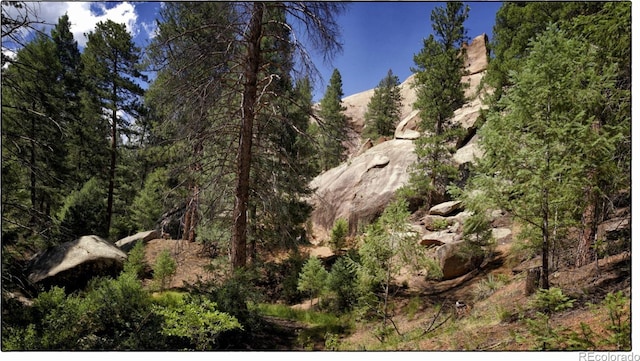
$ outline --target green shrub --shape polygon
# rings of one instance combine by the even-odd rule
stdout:
[[[158,256],[155,263],[153,267],[153,277],[154,283],[155,288],[161,291],[166,289],[169,285],[172,278],[176,271],[177,266],[175,261],[168,250],[163,250]]]
[[[563,294],[561,288],[552,287],[548,289],[539,289],[531,303],[534,308],[542,312],[549,313],[555,313],[573,307],[574,300]]]
[[[150,296],[132,274],[122,273],[117,279],[101,278],[92,280],[84,293],[66,295],[63,289],[55,287],[49,291],[41,293],[34,301],[30,321],[25,325],[7,325],[8,334],[6,336],[3,324],[3,341],[7,341],[7,349],[26,350],[155,350],[167,347],[166,340],[160,336],[159,318],[152,313]]]
[[[288,304],[295,304],[301,302],[306,295],[298,289],[298,277],[307,258],[297,254],[295,254],[280,262],[268,262],[263,265],[263,272],[255,283],[260,293],[264,295],[266,299],[273,301],[283,301]]]
[[[525,319],[527,329],[535,343],[535,349],[543,351],[548,350],[557,350],[562,349],[565,341],[564,333],[566,332],[566,328],[559,327],[554,329],[551,325],[549,315],[541,312],[536,312],[536,317],[533,319]]]
[[[624,296],[621,290],[615,293],[609,293],[605,298],[604,303],[609,315],[609,323],[606,327],[610,334],[605,340],[607,343],[613,346],[618,350],[631,350],[631,324],[629,307],[630,309],[630,299]]]
[[[182,297],[173,299],[173,304],[169,306],[155,305],[154,312],[163,318],[161,333],[166,336],[180,337],[185,338],[195,346],[195,349],[204,351],[213,348],[216,343],[217,338],[224,332],[236,329],[242,329],[241,325],[236,318],[220,311],[216,309],[216,303],[202,297]]]
[[[304,265],[299,275],[298,288],[300,291],[307,292],[314,298],[319,296],[323,293],[327,286],[327,279],[329,274],[317,257],[310,257]]]
[[[493,274],[489,274],[487,277],[476,284],[475,294],[475,298],[477,301],[485,299],[491,295],[506,284],[506,278],[502,275],[494,276]]]
[[[441,219],[435,219],[433,222],[433,226],[432,224],[433,229],[437,231],[447,229],[449,225],[449,223],[447,219],[445,218]]]
[[[358,288],[357,269],[353,266],[353,262],[348,257],[344,256],[339,258],[333,265],[327,279],[327,288],[331,295],[330,309],[339,312],[346,312],[352,309],[356,306],[358,299]]]
[[[426,278],[434,280],[438,280],[442,279],[443,275],[443,272],[438,261],[438,260],[435,259],[430,257],[427,257],[424,262],[425,262],[425,268],[427,272]]]
[[[138,241],[130,251],[129,251],[127,259],[124,264],[124,272],[131,273],[137,278],[141,278],[144,276],[147,265],[145,258],[145,249],[143,241]]]
[[[58,215],[60,221],[61,231],[64,236],[75,238],[86,235],[97,235],[103,237],[107,237],[109,232],[107,222],[105,187],[95,178],[90,178],[79,191],[73,192],[66,197],[63,206]]]
[[[233,276],[226,279],[220,284],[214,286],[208,293],[211,300],[216,303],[219,310],[228,314],[236,318],[243,326],[245,330],[250,331],[259,325],[259,321],[255,312],[249,308],[249,305],[257,303],[262,300],[262,295],[256,289],[254,285],[255,279],[255,275],[247,271],[235,271]]]
[[[331,236],[329,242],[332,250],[335,252],[343,248],[345,245],[346,238],[348,234],[348,221],[342,218],[336,220],[331,231]]]

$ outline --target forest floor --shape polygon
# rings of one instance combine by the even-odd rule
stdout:
[[[496,257],[483,270],[449,281],[425,281],[423,277],[416,277],[409,282],[409,287],[399,290],[393,299],[395,314],[393,318],[397,331],[382,344],[375,336],[373,331],[379,324],[371,322],[359,323],[351,333],[339,336],[339,350],[532,350],[539,346],[531,335],[525,319],[536,319],[536,314],[529,304],[534,296],[525,296],[525,272],[514,273],[518,265],[509,259],[510,243],[497,248]],[[630,298],[630,253],[620,253],[579,268],[556,271],[550,275],[551,286],[560,287],[566,295],[575,300],[573,308],[554,314],[549,324],[552,328],[580,332],[582,323],[589,326],[596,335],[607,335],[606,325],[610,324],[608,312],[601,303],[606,294],[620,290]],[[159,253],[167,248],[179,265],[171,283],[171,288],[182,288],[185,284],[192,284],[199,279],[205,281],[214,279],[215,275],[207,267],[211,262],[211,258],[203,252],[201,245],[184,241],[156,239],[147,243],[145,250],[148,264],[152,264]],[[309,345],[296,338],[300,331],[310,326],[300,322],[274,317],[265,316],[265,321],[271,324],[276,341],[269,347],[276,350],[324,349],[324,344],[317,341]],[[459,318],[455,316],[454,307],[456,300],[463,300],[472,306],[469,313]],[[307,301],[291,307],[297,309],[309,309],[311,303]]]

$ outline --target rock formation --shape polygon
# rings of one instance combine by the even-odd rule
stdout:
[[[415,78],[413,74],[400,84],[400,91],[403,98],[400,119],[395,131],[395,138],[376,145],[369,139],[360,139],[365,120],[364,118],[369,100],[373,94],[373,89],[346,97],[342,100],[350,123],[348,147],[350,156],[346,162],[317,176],[310,185],[315,191],[310,200],[314,207],[311,218],[312,224],[312,239],[318,242],[327,238],[335,220],[342,218],[348,219],[351,234],[355,233],[359,226],[367,224],[381,214],[397,189],[407,184],[409,177],[409,168],[416,159],[413,141],[419,137],[418,125],[420,121],[419,112],[412,107],[417,97],[413,83]],[[467,131],[453,160],[460,165],[474,161],[474,157],[481,155],[476,145],[475,123],[481,113],[483,92],[478,87],[488,65],[486,35],[482,34],[474,39],[466,48],[466,65],[467,75],[460,80],[471,84],[466,93],[470,100],[461,108],[455,112],[452,121],[459,124]]]
[[[133,248],[138,241],[145,243],[153,239],[159,238],[159,234],[156,230],[151,231],[139,232],[131,236],[121,239],[114,244],[119,248],[125,252],[128,252],[132,248]]]
[[[51,248],[47,250],[32,261],[27,271],[29,281],[49,287],[50,286],[64,286],[67,291],[83,288],[92,277],[104,275],[116,276],[122,269],[127,256],[124,252],[105,240],[95,235],[81,237],[74,241],[67,242]]]
[[[413,141],[407,140],[399,140],[395,139],[382,143],[371,148],[362,154],[316,177],[311,183],[311,188],[316,190],[311,199],[314,209],[312,216],[314,238],[318,240],[326,239],[335,221],[340,218],[348,219],[351,234],[355,233],[359,225],[369,222],[380,215],[398,188],[407,183],[409,175],[407,169],[416,160]]]

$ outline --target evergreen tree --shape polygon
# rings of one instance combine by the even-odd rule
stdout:
[[[219,186],[232,181],[233,161],[229,150],[237,140],[236,130],[238,126],[237,117],[233,109],[238,95],[231,89],[225,76],[232,69],[231,56],[237,49],[232,45],[234,30],[230,21],[234,17],[233,4],[218,2],[171,2],[162,8],[158,34],[149,47],[148,58],[151,68],[158,71],[158,75],[147,93],[146,102],[151,108],[156,120],[152,127],[152,150],[161,147],[166,149],[164,158],[155,160],[157,164],[170,164],[168,177],[176,179],[176,183],[181,185],[168,208],[184,208],[182,238],[191,241],[199,240],[208,242],[207,229],[220,222],[212,220],[230,211],[233,200],[230,188]],[[200,227],[204,231],[203,236],[198,237]],[[222,223],[231,224],[229,218]]]
[[[107,224],[110,229],[113,213],[114,195],[115,187],[117,150],[121,135],[128,136],[128,131],[132,124],[131,117],[135,117],[140,111],[140,98],[144,92],[139,83],[146,78],[139,70],[140,62],[140,49],[133,44],[132,38],[123,24],[118,24],[110,20],[96,24],[96,30],[88,34],[88,42],[82,57],[83,63],[83,73],[90,87],[89,91],[97,96],[97,100],[109,121],[110,154],[108,195],[107,204]]]
[[[324,96],[320,102],[320,108],[318,115],[322,121],[320,136],[320,144],[321,150],[320,163],[321,169],[325,171],[340,164],[345,158],[345,147],[343,143],[346,139],[347,117],[343,112],[347,109],[342,104],[342,99],[343,95],[341,74],[338,69],[334,69]]]
[[[324,292],[327,286],[327,280],[329,276],[329,272],[325,269],[320,260],[316,257],[310,257],[305,263],[299,275],[298,286],[298,290],[309,293],[312,298],[317,298]],[[313,306],[313,299],[312,304]]]
[[[457,168],[452,164],[450,159],[460,134],[459,129],[450,122],[453,112],[465,103],[464,86],[460,79],[465,73],[463,60],[464,54],[463,44],[467,37],[463,23],[468,18],[468,7],[459,2],[448,2],[445,8],[435,8],[431,15],[432,26],[435,34],[424,40],[423,49],[413,57],[416,67],[411,70],[417,75],[415,83],[417,98],[413,108],[419,110],[421,120],[419,127],[422,135],[416,142],[416,154],[418,158],[410,181],[414,195],[426,200],[427,205],[432,205],[445,196],[447,185],[457,177]]]
[[[314,173],[312,158],[314,153],[307,132],[312,110],[311,84],[308,78],[293,79],[293,51],[290,28],[285,25],[285,8],[278,6],[268,7],[265,17],[268,21],[264,29],[261,47],[265,64],[262,77],[272,77],[270,91],[263,95],[263,99],[271,104],[271,110],[267,108],[257,114],[254,150],[254,158],[252,162],[251,183],[252,197],[249,208],[249,255],[254,261],[256,257],[256,243],[261,242],[263,246],[293,248],[306,238],[303,226],[311,211],[310,205],[301,199],[310,193],[308,185]]]
[[[630,186],[631,164],[630,98],[631,70],[631,4],[627,2],[613,3],[606,2],[597,7],[589,7],[590,12],[586,11],[570,20],[566,26],[568,33],[584,37],[585,41],[600,49],[597,60],[603,68],[615,63],[615,89],[608,94],[608,102],[594,102],[590,110],[590,114],[597,114],[592,125],[594,136],[609,139],[615,136],[620,137],[613,148],[608,148],[603,152],[586,152],[591,168],[587,176],[588,183],[584,190],[584,199],[586,205],[581,218],[581,234],[576,257],[576,266],[581,266],[593,261],[596,254],[593,249],[596,239],[598,226],[613,210],[613,203],[605,200],[619,198],[619,192]]]
[[[300,43],[297,36],[287,36],[293,28],[284,21],[294,17],[304,25],[311,40],[324,52],[330,53],[338,47],[334,14],[342,8],[337,4],[296,2],[292,3],[224,3],[225,9],[212,9],[212,16],[200,18],[189,9],[195,4],[171,7],[176,10],[166,23],[160,25],[160,34],[155,52],[157,63],[174,67],[173,71],[158,75],[158,79],[169,86],[170,92],[157,88],[153,92],[172,106],[167,113],[174,129],[180,129],[177,123],[189,124],[191,128],[179,134],[193,140],[192,154],[216,156],[207,160],[206,169],[218,172],[216,176],[206,178],[210,188],[197,191],[197,195],[211,194],[211,217],[206,221],[217,228],[231,224],[230,257],[234,270],[246,266],[249,234],[257,234],[257,226],[251,231],[251,222],[255,219],[255,225],[270,224],[265,219],[257,219],[258,206],[272,214],[277,214],[273,205],[282,206],[278,213],[300,215],[310,210],[298,200],[298,195],[305,190],[290,181],[283,182],[285,172],[264,166],[272,162],[295,169],[300,163],[289,162],[309,149],[295,134],[304,135],[301,114],[308,113],[306,95],[301,86],[296,90],[290,74],[302,74],[301,79],[313,66],[309,61],[305,47]],[[256,189],[261,186],[260,192],[272,192],[265,186],[279,184],[275,189],[276,196],[259,199]],[[192,81],[180,83],[186,91],[180,92],[174,82],[183,79]],[[189,173],[203,176],[201,170],[195,169]],[[224,185],[223,190],[214,192],[214,186]],[[213,148],[200,147],[205,141]],[[276,183],[259,184],[262,179]],[[276,224],[279,228],[283,225],[282,218]],[[200,198],[193,197],[194,203],[200,203]],[[233,213],[226,207],[232,202]],[[211,59],[210,64],[204,64],[203,59]],[[238,147],[235,153],[231,151],[235,143]],[[279,139],[277,148],[270,147]],[[277,198],[287,201],[270,202]],[[196,97],[185,97],[192,93]]]
[[[510,72],[520,70],[523,61],[528,54],[530,41],[537,35],[545,30],[550,23],[558,23],[561,28],[568,28],[576,16],[591,14],[598,11],[604,3],[600,2],[504,2],[497,13],[490,46],[493,56],[489,64],[486,80],[495,90],[494,96],[497,100],[502,96],[504,88],[512,85],[509,76]]]
[[[13,178],[16,182],[12,184],[2,181],[3,205],[3,217],[12,213],[18,218],[8,219],[9,223],[50,239],[53,223],[51,217],[61,205],[63,196],[62,187],[66,179],[65,155],[67,150],[63,141],[66,137],[67,121],[64,116],[64,86],[58,82],[61,66],[57,57],[55,43],[44,34],[40,34],[18,52],[15,62],[3,71],[2,96],[2,144],[3,176],[8,175],[7,180]]]
[[[403,200],[396,200],[388,205],[381,216],[376,222],[368,226],[362,242],[358,249],[359,261],[356,268],[361,295],[360,302],[364,313],[372,313],[382,321],[380,332],[380,338],[383,342],[387,334],[388,322],[393,324],[393,311],[391,305],[393,295],[392,290],[392,284],[403,267],[408,266],[419,267],[423,259],[423,250],[415,238],[415,233],[411,232],[408,220],[410,215],[407,209],[407,203]]]
[[[106,127],[100,115],[102,111],[98,105],[87,107],[87,99],[83,100],[88,94],[84,86],[84,80],[82,76],[82,68],[81,53],[70,29],[69,17],[65,13],[51,31],[51,37],[56,45],[56,53],[61,65],[61,71],[58,75],[58,83],[63,86],[63,94],[64,100],[60,114],[67,122],[67,147],[68,189],[77,190],[92,177],[102,173],[103,168],[107,163],[108,157],[106,144],[104,138]]]
[[[595,131],[593,124],[599,114],[593,110],[611,105],[608,95],[614,87],[614,68],[598,66],[598,51],[585,41],[567,38],[566,32],[551,26],[533,42],[521,70],[514,75],[511,81],[514,85],[505,94],[499,104],[504,111],[493,110],[489,113],[487,122],[480,131],[482,148],[485,153],[479,164],[479,175],[473,178],[473,189],[480,189],[487,198],[485,204],[507,210],[524,224],[524,232],[542,255],[541,288],[549,288],[549,250],[558,234],[577,224],[584,207],[583,197],[584,191],[591,181],[589,175],[592,170],[590,153],[607,160],[620,138],[619,128],[613,127],[601,132]]]
[[[395,131],[395,127],[400,119],[400,108],[402,104],[402,98],[399,86],[400,82],[397,76],[393,75],[391,68],[375,89],[374,93],[367,106],[367,110],[365,114],[365,126],[362,137],[374,139],[383,136],[393,136]]]
[[[260,72],[267,57],[261,46],[261,37],[268,33],[267,29],[269,22],[265,22],[265,16],[269,16],[269,9],[281,7],[284,12],[284,20],[290,16],[297,19],[306,29],[311,42],[317,46],[320,51],[328,55],[338,48],[336,25],[333,16],[342,8],[338,5],[327,3],[297,3],[277,3],[270,4],[256,3],[242,7],[242,14],[247,20],[246,26],[240,34],[241,42],[246,49],[237,60],[243,81],[239,88],[241,95],[239,145],[237,154],[235,196],[231,245],[231,262],[235,270],[242,268],[246,265],[247,251],[247,236],[248,214],[251,195],[251,171],[254,152],[253,144],[256,120],[259,113],[272,111],[269,102],[261,103],[262,96],[271,89],[272,77],[260,78]],[[293,53],[301,67],[313,67],[306,57],[307,52],[304,46],[296,40],[297,36],[291,36],[288,41]],[[288,29],[290,25],[284,24]]]

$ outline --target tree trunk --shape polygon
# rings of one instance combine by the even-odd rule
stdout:
[[[254,3],[249,24],[246,35],[247,54],[244,63],[244,80],[242,98],[242,113],[237,170],[237,180],[235,192],[235,202],[233,214],[233,227],[231,243],[231,263],[234,270],[242,268],[246,265],[247,219],[247,214],[250,186],[250,174],[252,150],[253,126],[255,115],[255,105],[257,97],[257,79],[260,63],[260,43],[262,32],[262,21],[265,4],[261,3]]]
[[[255,204],[251,204],[249,207],[249,214],[250,232],[248,235],[248,254],[249,260],[251,264],[255,264],[257,257],[256,237],[257,233],[257,224],[256,220],[257,216],[257,210]]]
[[[183,232],[182,239],[191,242],[195,242],[196,233],[195,230],[198,220],[198,204],[199,190],[198,185],[194,183],[191,187],[192,191],[192,195],[190,199],[187,203],[187,206],[185,214]]]
[[[199,130],[197,143],[193,147],[193,154],[195,159],[190,169],[192,176],[190,187],[192,191],[191,197],[187,203],[187,208],[185,214],[185,219],[182,239],[191,242],[195,242],[196,238],[196,230],[199,220],[198,207],[199,209],[199,191],[200,193],[197,177],[202,171],[202,165],[200,161],[203,150],[203,142],[201,138],[200,139],[201,133]]]
[[[582,215],[582,231],[578,246],[576,261],[576,267],[580,267],[590,263],[593,259],[595,254],[592,245],[597,232],[597,223],[599,219],[599,197],[596,191],[592,185],[596,176],[597,169],[592,169],[587,176],[587,181],[589,185],[585,191],[586,201],[586,207]],[[597,120],[592,123],[591,129],[597,136],[600,132],[601,126],[601,121]]]
[[[593,240],[597,231],[597,201],[593,198],[597,198],[591,194],[587,194],[588,200],[587,206],[582,215],[582,230],[580,239],[578,245],[576,261],[575,267],[580,267],[590,263],[594,257],[594,253],[592,248]],[[589,193],[593,193],[590,190]]]
[[[527,271],[527,275],[525,287],[525,295],[528,296],[536,292],[540,285],[541,272],[541,268],[536,268],[530,269]]]
[[[113,209],[114,188],[115,178],[116,158],[117,136],[117,107],[116,102],[118,98],[117,91],[117,86],[114,80],[112,88],[112,98],[113,102],[112,113],[111,139],[110,156],[109,180],[107,206],[107,218],[106,222],[107,236],[110,231]],[[114,67],[113,72],[114,79],[118,76],[117,67],[117,53],[113,63]]]
[[[35,140],[36,134],[35,135],[36,121],[32,115],[31,124],[30,147],[30,194],[32,210],[31,209],[30,225],[34,225],[36,222],[36,205],[37,201],[36,182],[36,144]]]
[[[549,189],[545,186],[542,191],[543,192],[542,199],[542,236],[543,240],[542,247],[542,261],[541,278],[540,282],[543,289],[549,289],[549,259],[548,261],[550,239],[549,234]],[[545,174],[550,174],[550,152],[548,144],[545,155],[546,157],[546,163]]]

